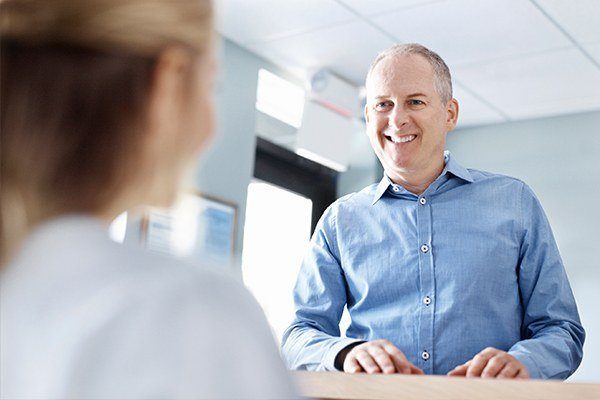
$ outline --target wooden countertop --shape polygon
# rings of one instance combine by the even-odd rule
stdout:
[[[457,399],[466,400],[524,399],[531,400],[539,399],[550,400],[600,400],[600,384],[584,383],[569,383],[553,380],[513,380],[473,379],[439,376],[386,375],[348,374],[340,372],[316,372],[296,371],[292,373],[302,396],[318,399],[373,400],[453,400]]]

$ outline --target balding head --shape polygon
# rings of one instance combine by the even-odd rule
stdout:
[[[434,84],[436,91],[439,95],[443,103],[446,103],[452,99],[453,94],[451,76],[448,66],[438,54],[419,44],[413,43],[406,44],[398,44],[378,54],[371,65],[366,79],[367,91],[370,78],[375,68],[382,59],[393,57],[411,55],[418,55],[426,59],[433,69],[434,75]]]

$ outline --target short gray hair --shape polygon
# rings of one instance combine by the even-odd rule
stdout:
[[[453,95],[451,75],[448,66],[438,54],[422,45],[415,43],[407,43],[405,44],[397,44],[379,53],[372,63],[369,69],[366,80],[368,81],[374,69],[379,62],[385,58],[400,55],[419,55],[425,58],[430,64],[434,71],[434,86],[444,104],[451,100]]]

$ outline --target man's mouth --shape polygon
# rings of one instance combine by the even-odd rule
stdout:
[[[414,135],[396,136],[384,134],[387,140],[392,142],[396,144],[405,143],[407,143],[412,141],[418,136]]]

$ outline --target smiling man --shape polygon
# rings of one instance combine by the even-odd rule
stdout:
[[[294,293],[296,316],[283,335],[282,350],[290,368],[298,369],[377,373],[438,374],[473,377],[524,378],[566,378],[574,372],[581,361],[584,335],[573,296],[551,229],[537,198],[526,184],[517,179],[462,167],[444,148],[447,133],[455,128],[459,111],[458,102],[452,98],[451,74],[441,57],[419,44],[402,44],[385,51],[375,59],[367,76],[367,102],[365,114],[370,142],[386,173],[379,183],[337,200],[322,216],[301,267]],[[352,319],[344,337],[340,337],[339,322],[345,305]]]

